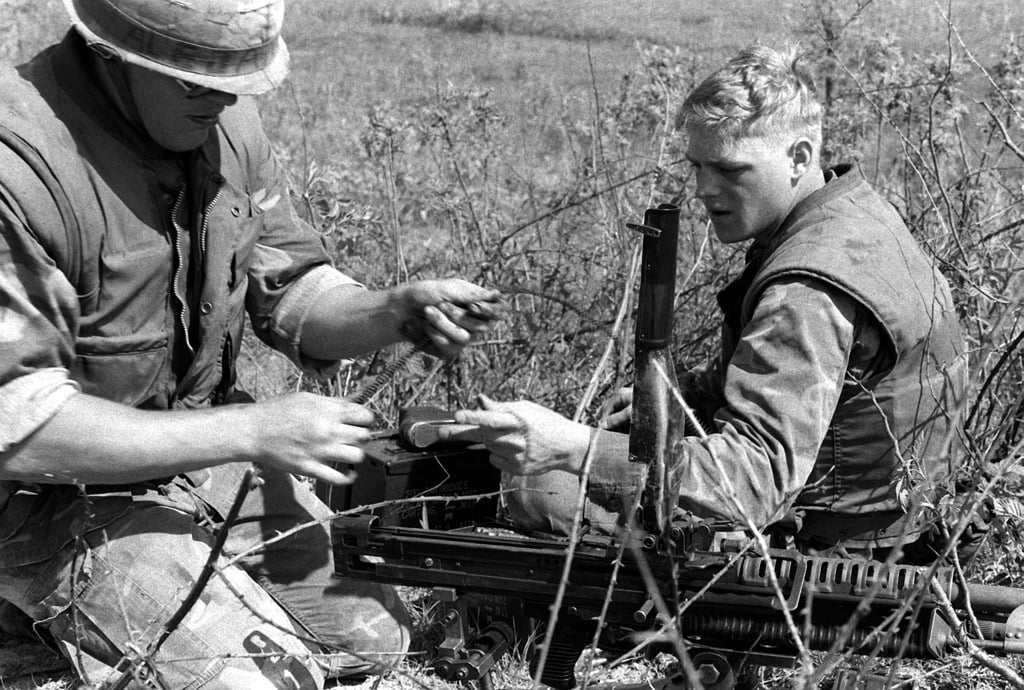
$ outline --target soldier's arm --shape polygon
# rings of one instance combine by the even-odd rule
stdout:
[[[772,284],[766,289],[723,375],[724,404],[715,416],[715,427],[705,439],[689,435],[680,441],[674,454],[678,467],[680,506],[700,516],[742,521],[744,513],[762,527],[781,516],[800,492],[811,471],[840,394],[853,341],[855,305],[847,296],[818,282],[811,280]],[[602,439],[591,474],[591,494],[597,501],[626,503],[635,486],[635,468],[625,461],[623,439],[610,435]]]
[[[68,372],[74,353],[74,331],[78,311],[75,291],[13,205],[11,197],[0,193],[0,343],[0,479],[47,483],[121,483],[158,478],[230,461],[258,461],[336,483],[348,481],[348,476],[327,465],[328,461],[359,462],[363,453],[354,445],[364,440],[374,416],[364,408],[339,400],[298,393],[261,404],[193,411],[143,411],[81,393]]]
[[[299,217],[290,201],[287,179],[262,129],[257,109],[250,99],[242,99],[225,114],[223,125],[232,137],[243,141],[250,187],[255,190],[252,201],[259,206],[260,235],[248,259],[246,304],[255,333],[300,366],[314,373],[329,373],[338,359],[357,356],[403,340],[418,340],[439,354],[454,355],[479,332],[485,331],[498,312],[499,293],[461,280],[426,280],[370,291],[332,266],[321,235]]]
[[[351,481],[350,473],[332,468],[331,462],[356,464],[364,457],[357,445],[368,439],[368,427],[375,419],[368,410],[341,400],[300,393],[260,403],[183,411],[145,411],[80,393],[67,398],[52,415],[33,432],[0,451],[0,479],[47,483],[118,484],[169,477],[177,474],[231,462],[254,461],[337,484]]]

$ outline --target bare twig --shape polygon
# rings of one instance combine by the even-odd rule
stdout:
[[[132,680],[132,664],[140,662],[151,665],[157,653],[165,641],[178,627],[199,599],[213,575],[217,572],[216,562],[222,554],[229,530],[234,523],[254,481],[258,478],[258,469],[253,465],[246,469],[233,502],[226,517],[220,526],[206,562],[196,581],[178,608],[164,625],[160,633],[145,650],[141,660],[132,660],[126,654],[115,667],[115,672],[121,671],[119,675],[113,682],[103,685],[110,690],[124,690]]]
[[[581,525],[587,499],[588,479],[594,455],[597,430],[591,430],[591,439],[584,458],[577,495],[575,501],[572,527],[569,536],[562,573],[556,595],[550,609],[550,614],[533,680],[534,688],[540,688],[540,679],[546,664],[548,654],[555,632],[560,610],[568,583],[577,544],[579,540]]]
[[[646,177],[657,174],[661,171],[662,167],[656,166],[644,170],[631,176],[599,189],[589,194],[559,204],[545,212],[534,217],[516,226],[502,237],[498,244],[502,246],[524,230],[545,220],[552,218],[569,209],[574,208],[614,190]],[[686,159],[678,159],[667,164],[670,166],[682,163]]]
[[[605,369],[614,351],[616,342],[632,303],[634,291],[633,287],[641,266],[641,245],[636,243],[629,264],[629,271],[624,282],[623,293],[612,330],[609,335],[602,355],[578,404],[572,420],[579,421],[590,405],[596,392]],[[661,84],[665,97],[665,113],[663,119],[663,128],[655,170],[660,170],[666,154],[667,144],[672,128],[670,93],[663,83]],[[655,188],[653,181],[645,205],[649,207],[653,205]],[[597,108],[598,95],[595,84],[594,88],[595,108]],[[591,77],[594,82],[593,66],[591,61]]]
[[[1024,689],[1024,679],[1011,668],[994,658],[976,645],[964,631],[954,608],[941,584],[932,577],[931,584],[932,594],[950,623],[951,629],[958,642],[966,651],[969,656],[1000,676],[1010,683],[1015,688]]]
[[[786,597],[779,583],[768,545],[763,533],[749,514],[748,508],[739,502],[731,478],[731,474],[722,465],[719,456],[711,452],[710,456],[723,483],[725,500],[729,502],[736,514],[742,517],[748,530],[757,544],[766,566],[765,570],[774,592],[780,601],[785,601]],[[783,606],[781,612],[798,652],[801,664],[805,670],[811,667],[810,656],[790,611]],[[678,404],[691,419],[696,419],[696,417],[678,389],[673,386],[672,391]],[[655,368],[665,381],[671,383],[671,380],[658,362],[654,361]],[[707,440],[708,435],[698,423],[696,427],[698,436],[703,440]]]

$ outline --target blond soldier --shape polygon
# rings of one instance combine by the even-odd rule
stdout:
[[[849,166],[822,171],[820,163],[822,109],[796,53],[760,46],[746,49],[691,92],[682,109],[696,189],[721,242],[750,244],[743,273],[717,296],[723,318],[721,355],[707,367],[681,376],[685,396],[703,420],[708,436],[684,436],[674,448],[679,506],[699,516],[785,530],[801,549],[881,557],[901,543],[905,561],[925,562],[935,557],[933,513],[912,509],[946,489],[958,458],[955,420],[966,383],[962,341],[949,286],[911,236],[895,209]],[[628,436],[610,431],[594,431],[529,402],[500,403],[484,400],[483,410],[458,412],[457,420],[482,427],[462,436],[488,444],[496,465],[512,475],[538,475],[516,482],[532,490],[510,500],[514,515],[531,527],[560,531],[568,527],[566,492],[576,492],[584,454],[593,439],[589,516],[596,524],[620,517],[637,485],[636,464],[628,462]]]

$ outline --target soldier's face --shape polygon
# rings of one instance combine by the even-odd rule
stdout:
[[[794,175],[792,145],[768,139],[756,138],[722,139],[702,126],[690,125],[688,129],[689,138],[687,156],[693,168],[696,181],[696,195],[705,206],[718,238],[725,243],[741,242],[769,234],[779,225],[794,205],[798,175]]]
[[[147,132],[154,141],[170,151],[181,152],[192,150],[202,145],[224,109],[237,101],[237,96],[180,81],[168,76],[128,64],[128,80],[138,113]]]

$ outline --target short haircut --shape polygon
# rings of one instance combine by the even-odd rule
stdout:
[[[723,67],[702,81],[684,101],[679,114],[681,125],[704,127],[723,139],[750,138],[782,138],[792,135],[807,136],[820,147],[822,124],[822,107],[816,96],[813,79],[808,69],[800,63],[803,56],[796,46],[776,49],[762,45],[753,45],[744,49]]]

